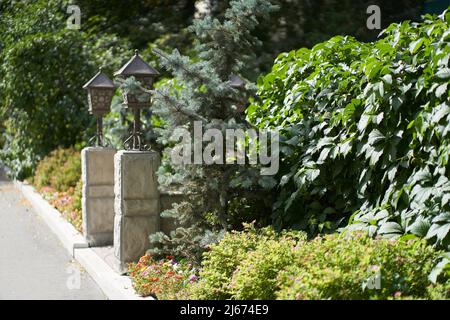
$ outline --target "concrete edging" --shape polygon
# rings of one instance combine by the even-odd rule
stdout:
[[[18,181],[14,181],[15,186],[20,189],[25,197],[31,204],[37,213],[57,236],[60,240],[68,252],[74,257],[74,250],[81,248],[89,248],[88,244],[80,233],[67,221],[62,217],[58,210],[53,207],[31,186]]]
[[[132,287],[132,281],[128,276],[120,275],[116,272],[91,249],[81,234],[67,221],[61,216],[60,212],[53,207],[31,186],[19,181],[14,181],[14,185],[18,188],[29,202],[38,215],[39,215],[55,234],[72,257],[78,261],[85,269],[101,289],[108,299],[113,300],[153,300],[153,297],[142,297],[137,294]]]

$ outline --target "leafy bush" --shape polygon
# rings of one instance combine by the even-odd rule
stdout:
[[[192,296],[196,299],[229,299],[232,295],[230,292],[231,284],[230,280],[234,272],[238,267],[242,261],[246,259],[248,253],[253,251],[259,246],[260,242],[279,241],[282,236],[276,233],[273,229],[269,228],[257,229],[252,225],[245,224],[245,228],[246,232],[231,231],[225,234],[219,243],[211,245],[209,251],[205,252],[203,256],[202,267],[200,270],[200,282],[192,288]]]
[[[35,174],[30,181],[51,205],[52,205],[61,213],[64,218],[74,225],[77,230],[81,231],[82,227],[82,215],[81,200],[82,192],[81,169],[81,161],[80,152],[74,148],[63,149],[63,147],[55,150],[38,163]]]
[[[245,257],[234,272],[232,278],[229,288],[232,297],[236,299],[274,299],[276,290],[278,285],[277,280],[277,273],[290,265],[295,263],[294,248],[297,242],[295,238],[282,236],[277,239],[259,239],[256,249]]]
[[[189,290],[191,286],[198,279],[194,268],[190,264],[183,261],[177,262],[174,258],[169,256],[164,259],[156,261],[148,254],[140,258],[139,262],[129,264],[129,274],[133,281],[133,286],[138,293],[143,296],[153,296],[161,300],[172,300],[187,299],[189,294]]]
[[[311,235],[334,230],[350,219],[351,228],[367,230],[370,235],[377,234],[391,237],[409,233],[430,239],[436,244],[446,246],[450,243],[450,163],[450,108],[449,104],[450,14],[448,10],[438,17],[426,16],[424,22],[393,24],[381,33],[384,38],[372,43],[361,43],[349,37],[335,37],[312,48],[280,54],[271,72],[259,81],[260,102],[256,101],[247,109],[249,121],[259,126],[279,128],[284,137],[281,148],[282,167],[279,177],[279,196],[274,206],[274,223],[277,228],[288,226],[308,231]]]
[[[200,272],[200,280],[192,286],[190,298],[197,299],[353,299],[450,298],[449,285],[449,276],[442,277],[439,284],[433,286],[428,277],[440,253],[436,251],[423,240],[415,239],[408,240],[374,239],[363,233],[349,232],[341,234],[334,234],[316,238],[307,242],[301,233],[292,233],[276,234],[270,227],[258,231],[253,228],[248,228],[243,232],[227,233],[221,242],[212,246],[209,252],[205,253]]]
[[[43,187],[50,187],[59,192],[66,192],[70,187],[74,188],[81,179],[81,159],[80,152],[72,148],[65,149],[59,148],[50,153],[48,156],[38,163],[34,177],[31,180],[34,185],[39,189]]]
[[[31,176],[38,161],[58,146],[68,147],[82,141],[87,141],[93,134],[96,120],[88,114],[86,92],[82,88],[83,84],[92,77],[100,66],[107,65],[108,73],[118,68],[124,55],[121,42],[113,35],[91,36],[85,30],[69,30],[66,23],[69,16],[66,12],[70,1],[64,0],[37,0],[35,1],[7,1],[1,13],[0,28],[0,121],[4,130],[5,141],[0,156],[2,161],[11,168],[11,174],[16,178],[23,179]]]
[[[438,254],[424,241],[413,240],[405,241],[372,239],[366,235],[353,233],[340,235],[328,235],[298,246],[294,249],[296,262],[280,272],[278,278],[279,290],[276,295],[280,299],[381,299],[398,298],[405,296],[412,298],[429,298],[428,287],[432,287],[428,278]]]

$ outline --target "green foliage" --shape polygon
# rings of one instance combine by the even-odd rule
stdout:
[[[286,232],[279,235],[269,228],[258,230],[249,227],[243,232],[227,233],[221,242],[211,246],[210,251],[205,253],[200,272],[200,280],[191,287],[191,298],[197,299],[375,299],[412,298],[416,299],[443,298],[450,298],[448,287],[450,277],[444,275],[436,286],[428,280],[428,276],[438,258],[440,253],[436,251],[423,240],[414,239],[410,240],[374,239],[363,233],[352,232],[328,235],[307,241],[302,233]]]
[[[431,280],[434,284],[435,283],[437,282],[439,278],[443,277],[450,278],[450,252],[446,252],[441,255],[440,260],[435,266],[431,272],[429,276],[430,282]],[[449,285],[450,287],[450,283],[449,281]]]
[[[295,263],[295,258],[293,249],[298,240],[290,235],[286,236],[284,235],[273,239],[259,239],[256,247],[253,252],[247,252],[247,254],[233,274],[231,282],[229,286],[231,295],[234,299],[242,299],[246,300],[255,299],[274,299],[278,284],[277,277],[279,271]]]
[[[60,148],[51,152],[51,153],[38,163],[35,174],[30,181],[39,189],[48,186],[60,192],[65,192],[71,187],[76,187],[77,183],[81,180],[81,161],[80,152],[73,148],[65,149]]]
[[[69,1],[59,0],[43,1],[34,1],[12,2],[3,10],[0,22],[0,92],[0,121],[4,127],[5,142],[1,154],[1,159],[11,168],[13,176],[17,178],[24,178],[31,175],[38,160],[59,146],[68,147],[78,142],[87,140],[92,135],[95,121],[92,117],[88,115],[86,93],[82,88],[83,84],[95,74],[97,68],[102,65],[107,65],[108,72],[118,68],[123,52],[122,46],[114,35],[89,37],[87,33],[79,30],[66,29],[66,11]]]
[[[245,232],[231,231],[226,233],[219,243],[211,245],[208,251],[204,253],[200,271],[200,281],[192,287],[192,298],[205,300],[212,299],[218,299],[220,300],[229,299],[235,294],[243,292],[252,299],[261,294],[257,292],[251,292],[256,287],[264,287],[260,290],[266,290],[265,286],[270,283],[268,290],[273,287],[272,279],[275,277],[267,278],[267,275],[273,272],[279,265],[278,262],[271,266],[273,254],[268,257],[264,257],[259,261],[261,251],[264,251],[264,246],[275,244],[276,250],[282,248],[286,249],[289,246],[293,247],[294,239],[298,240],[304,238],[304,234],[297,232],[284,232],[279,234],[269,227],[257,229],[252,225],[245,225]],[[250,271],[253,283],[242,283],[243,277],[234,280],[238,283],[232,283],[233,274],[245,261],[246,267],[256,262]],[[256,251],[258,252],[251,257],[248,256]],[[242,274],[248,275],[245,269]],[[284,262],[284,258],[280,259]]]
[[[424,0],[366,0],[362,1],[344,0],[320,0],[310,1],[272,0],[272,3],[279,6],[280,10],[274,13],[265,21],[261,21],[253,32],[264,44],[256,49],[257,57],[247,63],[252,65],[251,71],[244,75],[250,79],[255,79],[261,70],[266,71],[278,53],[305,46],[309,47],[334,35],[351,35],[362,41],[375,40],[379,30],[369,30],[366,26],[367,15],[366,10],[369,5],[378,4],[382,10],[382,26],[385,27],[391,23],[409,19],[417,19],[423,7]],[[125,2],[121,0],[109,0],[105,6],[104,0],[77,0],[76,4],[80,6],[82,15],[82,29],[94,36],[101,34],[115,34],[122,38],[129,40],[134,48],[142,49],[154,47],[164,48],[167,52],[177,48],[186,54],[192,47],[193,35],[186,31],[191,22],[200,15],[196,8],[196,2],[202,2],[209,7],[208,14],[215,18],[222,19],[230,5],[231,0],[207,0],[203,1],[189,0],[137,0]],[[158,61],[149,56],[145,58],[158,68]]]
[[[424,22],[394,24],[381,33],[384,38],[372,43],[361,43],[350,37],[335,37],[312,48],[284,53],[278,57],[271,73],[259,80],[259,98],[248,109],[248,120],[261,127],[275,127],[281,130],[284,137],[281,148],[282,169],[279,178],[279,196],[274,207],[274,223],[277,228],[289,226],[308,231],[311,235],[334,230],[350,218],[350,228],[367,230],[371,236],[377,233],[386,237],[396,237],[406,234],[424,237],[439,245],[448,246],[450,239],[450,162],[450,105],[449,100],[450,12],[446,11],[439,17],[425,16]]]
[[[129,40],[134,48],[144,48],[150,42],[162,42],[163,45],[171,43],[179,45],[186,41],[190,42],[191,39],[187,38],[183,39],[183,30],[188,27],[194,17],[195,11],[195,0],[136,0],[132,1],[110,0],[106,3],[102,0],[77,0],[77,5],[81,7],[83,21],[86,26],[84,27],[91,35],[102,33],[116,34]]]
[[[414,298],[429,298],[428,289],[433,287],[428,280],[428,276],[438,255],[431,246],[427,245],[425,241],[413,240],[406,241],[386,240],[373,240],[366,235],[353,233],[347,234],[338,235],[328,235],[323,238],[317,238],[295,248],[295,263],[289,266],[279,273],[278,278],[279,290],[276,298],[284,299],[380,299],[399,298],[403,296]]]
[[[123,49],[130,42],[134,48],[142,49],[142,55],[166,76],[170,75],[149,52],[156,46],[170,52],[174,47],[197,60],[199,51],[193,50],[192,43],[195,35],[187,30],[196,15],[195,0],[136,0],[131,3],[122,1],[79,0],[75,3],[81,7],[81,30],[70,30],[66,29],[67,7],[73,1],[65,0],[25,0],[21,1],[3,0],[0,4],[1,17],[0,26],[0,133],[1,160],[9,166],[14,177],[22,179],[32,175],[35,165],[40,159],[58,146],[67,147],[77,142],[86,141],[92,136],[95,122],[87,113],[85,92],[79,88],[95,73],[99,65],[104,65],[110,74],[126,61]],[[370,39],[375,33],[364,27],[366,18],[364,1],[355,5],[354,1],[318,0],[314,2],[273,0],[281,9],[252,27],[252,34],[260,38],[264,45],[238,49],[244,55],[251,51],[257,54],[245,60],[245,68],[238,70],[249,79],[255,79],[261,69],[265,71],[269,63],[278,52],[302,46],[309,46],[334,34],[352,34],[361,39]],[[383,8],[383,23],[406,18],[414,18],[422,1],[410,0],[394,1],[380,0],[375,2]],[[119,128],[112,127],[108,133],[117,145],[130,125],[122,111],[116,111],[112,118],[120,117],[122,122]],[[210,18],[223,19],[231,1],[208,0],[211,7]],[[155,145],[155,133],[149,130],[147,137]],[[142,123],[149,124],[150,114]],[[232,46],[228,46],[230,51],[236,49]]]
[[[387,0],[325,0],[301,1],[273,0],[272,3],[277,5],[281,8],[271,16],[270,20],[261,24],[257,30],[257,34],[264,44],[258,52],[258,59],[254,61],[265,73],[269,68],[270,64],[279,53],[303,47],[310,48],[316,44],[337,35],[343,35],[352,36],[363,42],[376,40],[379,30],[371,30],[365,26],[369,16],[366,12],[369,5],[378,5],[381,9],[382,18],[381,23],[383,28],[394,22],[398,22],[411,19],[415,20],[419,19],[424,0],[399,0],[395,1]]]

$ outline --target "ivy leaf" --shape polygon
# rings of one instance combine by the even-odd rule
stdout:
[[[329,148],[324,148],[321,152],[319,157],[317,161],[319,163],[324,163],[325,161],[328,157],[329,153],[331,149]]]
[[[383,141],[385,138],[385,137],[378,129],[374,129],[369,135],[369,136],[368,140],[369,144],[373,146],[379,142]]]
[[[441,79],[446,79],[450,78],[450,69],[448,68],[442,68],[444,69],[440,70],[436,73],[436,77],[440,78]]]
[[[435,284],[437,281],[437,279],[442,272],[447,268],[450,266],[450,258],[444,257],[443,257],[441,261],[433,268],[428,277],[428,278],[431,282]]]
[[[442,200],[442,207],[443,207],[450,202],[450,193],[447,193],[443,195]]]
[[[445,116],[450,113],[450,107],[445,103],[443,103],[436,107],[435,112],[432,119],[433,122],[437,123]]]
[[[374,166],[380,159],[383,153],[383,148],[379,146],[378,146],[371,152],[370,159],[370,163],[369,161],[370,166]]]
[[[421,39],[417,39],[417,40],[410,43],[409,49],[411,53],[411,54],[415,54],[420,48],[424,43],[425,42],[425,38],[419,38]]]
[[[410,225],[407,231],[411,232],[411,233],[416,235],[420,237],[425,237],[427,234],[428,230],[429,230],[431,225],[430,222],[420,217],[411,225]]]
[[[413,197],[415,202],[419,204],[422,204],[429,199],[433,192],[433,188],[431,187],[422,187],[421,185],[417,184],[413,189],[411,193],[411,194]]]
[[[351,150],[352,148],[351,140],[347,140],[339,146],[339,151],[345,158]]]
[[[437,98],[441,98],[447,91],[447,87],[448,83],[445,83],[437,87],[436,91],[435,92]]]
[[[388,235],[392,235],[392,236],[396,235],[400,235],[403,234],[403,230],[401,226],[398,223],[394,222],[387,222],[383,224],[382,224],[378,231],[379,234]]]
[[[448,234],[450,230],[450,223],[444,225],[435,223],[430,228],[425,238],[428,239],[430,239],[436,236],[438,240],[442,241]]]
[[[395,178],[395,176],[397,172],[397,166],[393,166],[388,170],[387,177],[388,175],[388,180],[391,182],[393,182]]]
[[[437,216],[433,219],[433,222],[446,222],[450,223],[450,212],[446,212],[442,213]]]
[[[389,85],[391,85],[393,81],[392,76],[389,74],[387,74],[382,77],[382,78],[385,83]]]
[[[361,132],[363,132],[366,128],[370,120],[371,116],[364,114],[363,114],[360,119],[358,123],[358,130]]]

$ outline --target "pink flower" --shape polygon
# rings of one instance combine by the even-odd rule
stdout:
[[[189,280],[191,283],[199,279],[198,278],[197,276],[193,274],[194,275],[190,275],[189,278]]]

